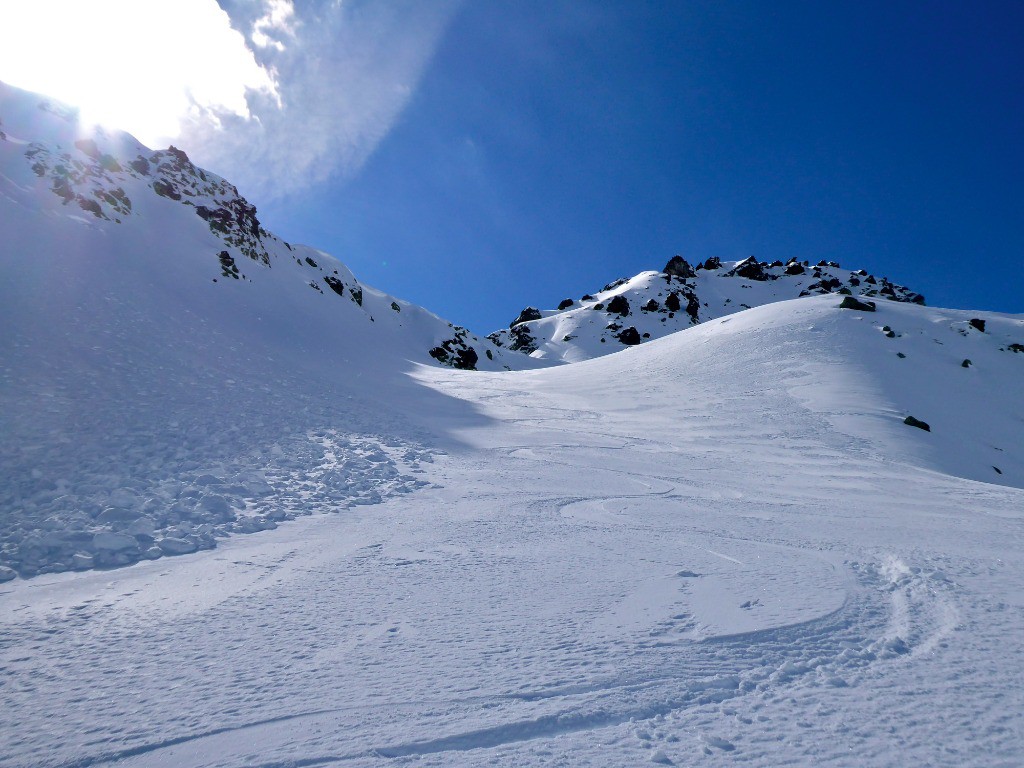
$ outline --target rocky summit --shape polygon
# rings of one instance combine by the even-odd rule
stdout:
[[[843,296],[925,304],[924,295],[863,270],[848,270],[831,261],[808,262],[798,260],[763,262],[753,257],[731,262],[714,257],[692,265],[679,255],[672,257],[660,272],[650,271],[613,281],[596,292],[577,299],[566,298],[553,310],[524,309],[508,328],[490,334],[488,338],[498,346],[545,360],[573,362],[607,354],[667,335],[702,322],[777,301],[834,293]]]

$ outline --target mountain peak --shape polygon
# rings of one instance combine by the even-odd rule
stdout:
[[[838,263],[822,260],[812,267],[809,261],[763,262],[752,256],[730,263],[713,256],[693,267],[682,256],[674,255],[660,272],[646,272],[613,281],[594,294],[586,294],[578,301],[566,299],[554,310],[524,309],[510,327],[489,335],[494,344],[538,358],[569,362],[605,355],[627,346],[634,346],[718,317],[773,302],[831,293],[924,304],[924,296],[885,278],[876,278],[863,270],[844,270]]]

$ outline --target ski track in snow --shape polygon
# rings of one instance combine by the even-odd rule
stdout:
[[[841,309],[835,294],[772,304],[713,320],[715,314],[784,297],[784,283],[701,274],[703,324],[596,359],[541,371],[459,373],[415,364],[474,353],[481,368],[535,368],[545,362],[492,346],[414,305],[368,288],[331,256],[271,236],[229,183],[193,167],[179,151],[152,153],[122,134],[95,134],[99,144],[82,144],[74,122],[31,96],[0,88],[6,138],[0,144],[4,278],[0,286],[0,579],[0,635],[0,767],[37,768],[385,765],[1019,766],[1024,763],[1024,424],[1020,392],[1024,318],[879,301],[872,312]],[[653,291],[667,310],[668,279],[649,272],[607,289],[608,308],[583,303],[533,322],[547,356],[587,357],[608,350],[613,293],[631,296],[630,320],[660,336],[669,314],[640,304]],[[903,423],[908,413],[931,424],[928,433]]]
[[[306,517],[259,536],[229,538],[212,551],[105,572],[45,575],[0,591],[0,699],[5,766],[221,766],[530,764],[629,765],[650,761],[675,764],[1014,765],[1021,752],[1024,654],[1012,639],[1024,626],[1021,492],[972,482],[893,462],[882,439],[864,440],[835,429],[793,394],[813,373],[783,359],[761,366],[755,349],[747,349],[750,367],[730,371],[738,391],[716,388],[730,362],[683,360],[692,398],[662,397],[658,409],[628,401],[613,371],[595,379],[584,370],[524,376],[464,376],[424,371],[425,383],[476,403],[486,417],[454,424],[455,448],[419,466],[420,489],[337,515]],[[324,448],[293,462],[299,475],[332,459]],[[428,420],[419,433],[423,446],[437,445]],[[759,391],[756,412],[743,405],[747,391]]]
[[[19,695],[58,705],[65,731],[52,745],[54,760],[10,761],[11,765],[296,765],[363,764],[410,760],[478,763],[481,749],[529,762],[517,749],[600,733],[619,733],[618,742],[590,755],[590,763],[628,762],[649,749],[733,760],[756,759],[745,730],[764,735],[758,719],[782,702],[809,696],[817,706],[838,691],[870,689],[898,668],[925,662],[947,650],[951,636],[963,627],[961,591],[940,557],[875,553],[871,560],[851,561],[834,552],[678,527],[672,544],[649,548],[651,560],[673,553],[656,571],[678,597],[632,624],[600,622],[607,600],[564,606],[545,617],[544,601],[526,595],[559,579],[524,579],[534,565],[564,576],[569,563],[556,550],[523,555],[559,528],[594,545],[624,539],[620,552],[638,551],[637,541],[672,528],[662,514],[701,497],[658,477],[620,471],[598,460],[594,469],[614,478],[615,485],[649,492],[531,498],[501,510],[524,545],[509,540],[495,514],[480,515],[477,505],[456,500],[438,533],[423,520],[394,542],[360,537],[409,524],[422,502],[443,506],[445,490],[421,491],[378,520],[363,512],[342,556],[311,532],[336,525],[330,518],[312,519],[283,554],[233,542],[203,557],[252,572],[252,584],[231,587],[221,601],[162,623],[152,621],[162,601],[182,600],[143,587],[47,613],[40,604],[23,606],[18,635],[6,634],[4,709],[17,714]],[[738,634],[694,632],[701,619],[716,621],[717,608],[700,618],[683,610],[702,581],[744,570],[744,562],[767,560],[777,557],[740,585],[767,602],[799,600],[787,584],[778,595],[752,586],[782,567],[802,571],[795,581],[832,578],[826,596],[811,591],[811,606],[783,605],[781,611],[820,615]],[[544,449],[529,456],[515,448],[497,452],[505,472],[551,462]],[[10,743],[14,749],[44,740],[29,716]],[[708,720],[729,720],[679,744],[689,718]],[[510,620],[494,602],[495,591],[517,582],[500,599],[527,602]],[[530,616],[529,649],[518,649],[506,639]],[[422,603],[467,589],[457,606],[472,613]],[[363,699],[340,707],[315,705],[335,700],[341,690]],[[445,461],[437,478],[442,484],[461,468]],[[416,646],[393,656],[386,648],[397,641]],[[451,660],[428,650],[438,644],[452,652]],[[234,547],[254,550],[255,559],[233,555]],[[145,738],[149,732],[178,733],[153,742]],[[79,669],[84,657],[97,665],[85,674]],[[422,608],[401,613],[407,597]],[[581,507],[606,510],[601,515],[579,514]],[[458,615],[477,625],[459,631]],[[146,712],[145,720],[123,717],[128,712]],[[300,541],[319,542],[311,551],[300,549]],[[348,583],[360,584],[360,595],[345,590]],[[238,658],[253,659],[250,674]],[[595,568],[588,560],[571,571]],[[173,580],[176,568],[157,577]],[[474,587],[471,573],[487,581]],[[231,670],[227,681],[216,670]]]

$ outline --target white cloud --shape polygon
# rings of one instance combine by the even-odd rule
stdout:
[[[284,43],[278,38],[282,36],[294,39],[296,22],[295,18],[294,7],[291,0],[269,0],[266,4],[265,13],[252,24],[251,38],[254,44],[261,48],[271,47],[279,51],[284,51]]]
[[[185,127],[182,143],[198,162],[204,163],[256,197],[290,194],[331,178],[351,176],[359,170],[393,126],[412,96],[460,0],[310,0],[295,6],[288,0],[264,0],[260,3],[224,0],[236,28],[246,33],[257,60],[274,78],[281,101],[265,89],[249,92],[248,104],[256,120],[247,120],[236,113],[220,115],[219,123],[200,114]]]
[[[160,147],[180,134],[182,120],[228,116],[251,121],[248,97],[256,93],[274,103],[278,97],[273,71],[257,63],[243,36],[231,27],[230,19],[214,0],[32,0],[28,2],[4,2],[0,34],[0,78],[10,84],[43,93],[80,107],[83,118],[129,131],[146,144]],[[268,30],[277,22],[271,18]]]
[[[288,0],[194,0],[3,0],[0,28],[0,80],[80,106],[84,118],[126,130],[154,149],[173,142],[186,149],[195,161],[223,175],[253,197],[290,194],[322,181],[355,174],[392,128],[416,88],[460,0],[305,0],[297,6]]]

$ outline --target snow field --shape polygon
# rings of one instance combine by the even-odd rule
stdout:
[[[1016,766],[1024,751],[1024,475],[1023,318],[878,301],[874,313],[842,309],[835,294],[738,309],[784,298],[799,280],[752,283],[703,274],[707,323],[609,355],[547,370],[473,374],[426,366],[437,344],[457,357],[475,337],[419,308],[362,285],[334,258],[260,232],[251,207],[223,180],[193,167],[177,152],[150,153],[120,133],[82,144],[74,121],[0,86],[0,225],[4,233],[0,307],[0,766],[621,765]],[[533,322],[553,330],[543,355],[579,360],[606,352],[607,313],[577,308]],[[646,272],[599,298],[664,291],[665,277]],[[543,362],[496,348],[480,367]],[[654,338],[669,317],[630,308]],[[577,320],[595,332],[569,344]]]
[[[1013,638],[1022,630],[1022,490],[945,475],[928,465],[927,434],[906,426],[875,399],[888,391],[857,351],[862,326],[826,298],[777,306],[774,319],[744,314],[615,356],[542,372],[471,374],[418,368],[418,386],[393,401],[425,445],[445,446],[421,477],[433,485],[340,515],[304,518],[258,536],[230,538],[215,550],[104,573],[45,575],[0,594],[0,614],[12,617],[0,666],[10,765],[122,765],[606,765],[665,764],[1012,765],[1020,755],[1024,662]]]

